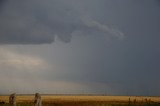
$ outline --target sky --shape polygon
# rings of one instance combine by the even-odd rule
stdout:
[[[94,94],[117,95],[125,95],[160,96],[160,45],[160,0],[0,0],[0,86],[0,94],[9,94],[14,92],[24,94],[29,94],[37,92],[44,94]]]

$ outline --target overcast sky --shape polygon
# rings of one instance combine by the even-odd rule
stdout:
[[[160,0],[0,0],[0,94],[8,94],[13,92],[20,93],[36,93],[34,92],[55,94],[56,93],[71,94],[69,93],[96,94],[121,95],[152,95],[156,96],[160,95],[160,13]]]

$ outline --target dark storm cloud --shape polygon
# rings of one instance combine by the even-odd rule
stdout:
[[[160,88],[159,84],[160,78],[160,64],[160,47],[159,49],[160,41],[160,4],[159,0],[82,0],[24,0],[26,1],[18,0],[7,0],[1,8],[0,15],[0,44],[36,44],[51,43],[58,39],[64,42],[71,42],[67,44],[63,44],[59,42],[55,42],[54,44],[37,46],[31,45],[4,45],[0,47],[6,46],[7,50],[2,48],[0,52],[1,56],[0,63],[1,61],[1,69],[5,71],[1,73],[1,82],[5,82],[7,78],[9,81],[15,78],[20,77],[18,80],[22,81],[19,86],[26,84],[23,77],[34,80],[28,82],[29,86],[32,81],[34,86],[36,78],[42,79],[38,82],[43,89],[43,84],[50,82],[42,91],[48,91],[49,87],[51,90],[49,92],[53,93],[52,89],[56,87],[61,81],[65,81],[77,83],[80,82],[80,86],[84,85],[92,89],[87,92],[106,93],[106,89],[113,91],[111,94],[121,95],[160,95]],[[58,87],[55,89],[65,88],[68,83]],[[2,83],[7,86],[1,86],[9,89],[7,83]],[[37,75],[32,75],[33,71],[37,71]],[[31,76],[25,76],[29,71]],[[76,35],[89,35],[84,37]],[[54,81],[58,81],[55,85],[53,83]],[[54,86],[48,87],[52,83]],[[116,40],[120,38],[124,40]],[[73,88],[75,84],[71,84]],[[11,76],[11,70],[13,70]],[[23,90],[25,87],[20,89]]]
[[[107,20],[107,23],[119,26],[120,29],[125,33],[126,37],[122,42],[111,40],[113,45],[107,47],[100,43],[104,40],[100,40],[95,43],[95,41],[91,42],[91,46],[86,50],[82,49],[78,51],[82,54],[84,50],[85,58],[87,59],[83,59],[84,55],[78,55],[74,56],[74,62],[72,62],[72,65],[75,66],[74,70],[80,70],[76,71],[70,72],[69,78],[76,80],[94,81],[114,84],[115,83],[120,84],[114,88],[117,89],[119,94],[142,95],[160,95],[159,86],[159,75],[160,65],[159,67],[160,59],[160,48],[159,50],[160,41],[159,43],[160,37],[160,6],[157,2],[157,0],[125,0],[121,1],[115,0],[109,0],[104,3],[108,9],[104,13],[103,17],[98,17],[97,21],[98,20]],[[82,46],[88,46],[88,42],[87,44]],[[94,36],[95,39],[99,39],[98,38]],[[94,47],[94,50],[90,49]],[[68,61],[71,61],[69,57]],[[74,55],[73,53],[71,57]]]
[[[5,1],[6,0],[0,0],[0,9],[2,8],[3,4]],[[2,10],[0,10],[0,11],[1,11]]]
[[[29,0],[25,1],[13,0],[15,1],[8,0],[3,8],[3,9],[0,14],[0,44],[37,44],[50,43],[54,42],[55,36],[57,36],[61,41],[66,42],[70,42],[74,32],[79,31],[86,35],[87,34],[94,34],[92,33],[96,32],[99,34],[106,34],[117,37],[118,38],[123,38],[123,33],[115,29],[111,28],[104,24],[99,23],[98,21],[93,19],[94,17],[90,16],[90,12],[88,12],[82,11],[89,8],[93,8],[93,7],[97,8],[104,2],[99,2],[95,1],[93,2],[100,4],[98,5],[90,5],[88,4],[92,2],[89,0],[85,2],[84,2],[69,0],[70,1],[60,0],[61,1],[53,0],[45,0],[47,1],[39,0]],[[103,15],[103,10],[102,13],[101,15]],[[76,3],[79,2],[79,4]],[[93,10],[88,10],[91,11]]]
[[[6,0],[0,0],[0,4],[1,4]]]

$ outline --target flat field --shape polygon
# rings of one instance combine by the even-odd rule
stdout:
[[[73,95],[69,96],[57,95],[42,95],[42,102],[43,106],[160,106],[160,97],[152,97],[134,96],[77,96]],[[34,103],[34,95],[27,96],[23,95],[18,95],[17,98],[17,106],[34,106],[33,101]],[[8,100],[9,96],[0,96],[0,106],[6,106],[10,105],[7,103],[9,102]],[[4,103],[6,104],[2,104],[2,102]]]

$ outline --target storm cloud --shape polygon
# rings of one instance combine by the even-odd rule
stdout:
[[[93,8],[100,8],[95,5],[96,4],[91,5],[92,1],[88,0],[86,2],[82,1],[72,0],[67,1],[63,0],[58,1],[56,0],[45,0],[47,1],[39,0],[31,0],[23,1],[17,0],[13,1],[11,0],[7,0],[4,4],[0,4],[4,6],[1,8],[0,17],[0,36],[0,44],[39,44],[50,43],[54,42],[56,36],[59,40],[60,40],[64,42],[70,42],[72,37],[77,33],[74,33],[78,31],[80,32],[84,35],[88,34],[92,35],[94,33],[101,34],[105,34],[109,36],[113,36],[116,38],[123,38],[123,33],[117,29],[113,29],[112,26],[108,26],[107,24],[103,24],[99,22],[95,19],[93,19],[99,16],[96,16],[90,15],[90,11],[93,11],[88,9]],[[99,2],[95,0],[93,1],[99,5],[100,5],[105,1],[103,0]],[[99,12],[103,12],[99,15],[104,15],[102,14],[106,11],[104,10],[99,10]],[[85,10],[89,10],[89,11],[85,11]]]
[[[0,94],[7,94],[12,92],[23,93],[32,93],[36,92],[45,93],[81,93],[119,95],[141,95],[160,96],[160,87],[159,83],[160,79],[160,64],[160,47],[159,49],[160,41],[160,4],[159,0],[80,0],[13,0],[0,1],[0,84],[1,82]]]

